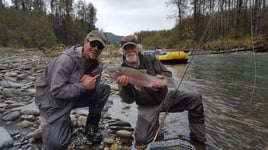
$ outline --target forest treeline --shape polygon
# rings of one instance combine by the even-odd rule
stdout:
[[[202,0],[193,0],[189,1],[185,0],[168,0],[166,3],[168,7],[173,7],[175,11],[171,14],[177,21],[177,25],[171,30],[165,30],[156,32],[154,31],[143,31],[136,34],[146,47],[154,48],[155,47],[184,49],[203,49],[216,50],[237,49],[241,48],[248,49],[252,49],[253,47],[257,47],[263,50],[268,50],[268,19],[267,0],[208,0],[210,1]]]
[[[56,44],[66,44],[64,45],[78,44],[82,42],[87,33],[94,29],[96,29],[95,25],[96,19],[96,9],[91,3],[87,3],[83,0],[80,0],[74,4],[73,0],[11,0],[11,5],[8,7],[4,0],[0,0],[0,47],[13,47],[22,48],[43,47],[48,48],[53,46]]]
[[[268,19],[267,0],[194,0],[189,1],[185,0],[167,0],[165,4],[167,8],[172,10],[169,17],[178,21],[171,30],[151,31],[137,31],[136,34],[145,48],[154,48],[158,47],[163,48],[190,49],[198,48],[207,49],[219,50],[239,48],[252,48],[253,44],[258,44],[255,46],[261,46],[267,49],[268,38]],[[11,0],[11,4],[7,5],[6,0],[0,0],[0,47],[14,47],[21,48],[44,47],[48,48],[58,44],[71,45],[81,43],[86,34],[90,31],[96,28],[95,23],[97,20],[96,15],[97,11],[93,4],[80,0],[75,3],[71,0]]]

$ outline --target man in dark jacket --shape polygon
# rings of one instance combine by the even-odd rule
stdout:
[[[135,137],[136,145],[145,145],[153,141],[159,127],[159,112],[181,112],[187,109],[188,114],[190,133],[190,138],[201,143],[205,142],[204,112],[203,107],[201,95],[199,93],[180,91],[172,91],[168,92],[168,87],[156,81],[151,88],[145,87],[139,87],[136,85],[130,84],[126,75],[120,75],[116,80],[119,86],[120,96],[124,102],[129,103],[136,102],[138,110],[138,116],[136,124],[135,133]],[[138,43],[136,36],[128,35],[130,36],[123,37],[121,41],[121,47],[123,54],[123,63],[120,65],[123,67],[129,67],[137,69],[141,69],[146,70],[148,74],[162,78],[171,77],[172,73],[166,69],[164,65],[154,57],[150,55],[143,55],[140,53],[141,47]]]
[[[103,70],[103,65],[99,58],[98,58],[105,46],[106,38],[103,32],[95,30],[88,34],[84,41],[83,47],[72,47],[64,52],[50,63],[36,84],[36,93],[35,102],[40,110],[40,115],[43,119],[43,131],[42,136],[46,149],[51,150],[60,150],[65,149],[71,141],[71,125],[70,112],[73,108],[88,107],[89,112],[87,118],[85,133],[90,141],[93,143],[100,143],[102,139],[98,126],[101,116],[101,112],[110,94],[110,86],[106,85],[100,83],[100,77]]]

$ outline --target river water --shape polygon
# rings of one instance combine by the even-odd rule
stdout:
[[[189,64],[166,65],[172,72],[177,83],[181,80],[187,65],[189,66],[182,83],[179,89],[200,92],[203,96],[203,101],[205,109],[206,123],[206,133],[208,144],[214,149],[251,149],[258,150],[268,149],[268,93],[267,89],[268,85],[268,53],[258,53],[244,52],[242,53],[219,54],[207,55],[198,55],[192,56],[193,60]],[[189,135],[187,112],[169,114],[163,128],[165,131],[165,138],[173,138],[179,135],[187,136]],[[120,98],[113,94],[110,98],[114,99],[114,105],[109,109],[109,113],[113,116],[130,122],[134,127],[137,113],[136,104],[127,104],[121,103]]]

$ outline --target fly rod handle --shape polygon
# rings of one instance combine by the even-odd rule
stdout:
[[[153,141],[154,143],[156,139],[165,121],[167,117],[168,113],[166,112],[162,118],[160,124],[154,137]]]

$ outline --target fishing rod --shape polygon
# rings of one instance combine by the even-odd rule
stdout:
[[[251,24],[251,33],[252,49],[253,54],[254,70],[254,76],[253,87],[251,93],[250,101],[250,105],[252,108],[252,103],[255,91],[256,85],[256,78],[257,74],[256,67],[256,57],[255,53],[254,38],[253,23],[253,14],[254,8],[252,8],[252,11],[250,15],[251,19],[250,18]]]
[[[191,65],[195,55],[195,53],[194,51],[189,62],[182,76],[176,89],[175,90],[174,95],[173,93],[172,99],[174,99],[177,94],[178,90],[179,92],[179,88],[180,88],[184,78],[186,74],[187,73],[190,66]],[[153,139],[153,142],[155,142],[157,137],[160,132],[160,131],[166,120],[168,114],[168,110],[166,110],[163,117],[162,118],[159,126],[155,135]],[[207,33],[209,26],[211,23],[212,18],[210,15],[209,20],[203,33],[197,45],[197,50],[200,49],[202,43],[205,37],[206,32]],[[168,92],[167,95],[169,94]]]

